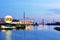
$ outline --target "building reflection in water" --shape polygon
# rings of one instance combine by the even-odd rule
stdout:
[[[6,40],[11,40],[12,38],[11,34],[12,36],[12,31],[9,30],[5,32],[6,34]]]

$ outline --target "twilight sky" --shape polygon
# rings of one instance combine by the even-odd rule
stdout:
[[[60,0],[0,0],[0,17],[3,17],[7,15],[10,15],[14,18],[20,19],[24,17],[23,16],[24,11],[25,11],[26,17],[33,18],[40,18],[53,19],[59,20],[60,18]]]

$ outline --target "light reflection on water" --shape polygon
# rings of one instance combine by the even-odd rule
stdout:
[[[56,40],[58,40],[56,39],[60,40],[60,33],[56,31],[48,31],[50,30],[54,30],[54,27],[60,27],[60,26],[52,26],[42,25],[38,25],[40,26],[36,26],[35,25],[34,30],[16,30],[4,32],[0,32],[0,34],[2,34],[0,38],[0,40],[54,40],[52,39]],[[42,31],[45,30],[47,31]],[[40,30],[41,30],[41,31],[40,32]],[[47,35],[47,33],[48,33],[48,34]],[[49,38],[48,39],[48,37],[49,37]]]
[[[9,30],[5,32],[6,34],[6,40],[11,40],[12,31]]]
[[[56,25],[48,25],[50,26],[46,25],[39,25],[37,28],[37,26],[33,29],[36,30],[54,30],[54,27],[60,27],[60,26]]]

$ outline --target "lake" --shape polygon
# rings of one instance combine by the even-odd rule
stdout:
[[[58,31],[54,30],[54,27],[60,27],[60,26],[52,26],[42,25],[38,25],[40,26],[35,26],[33,30],[16,30],[4,32],[0,32],[0,40],[60,40],[60,31]]]

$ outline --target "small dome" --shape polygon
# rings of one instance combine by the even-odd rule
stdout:
[[[12,21],[12,16],[5,16],[5,22],[7,23],[11,23]]]

